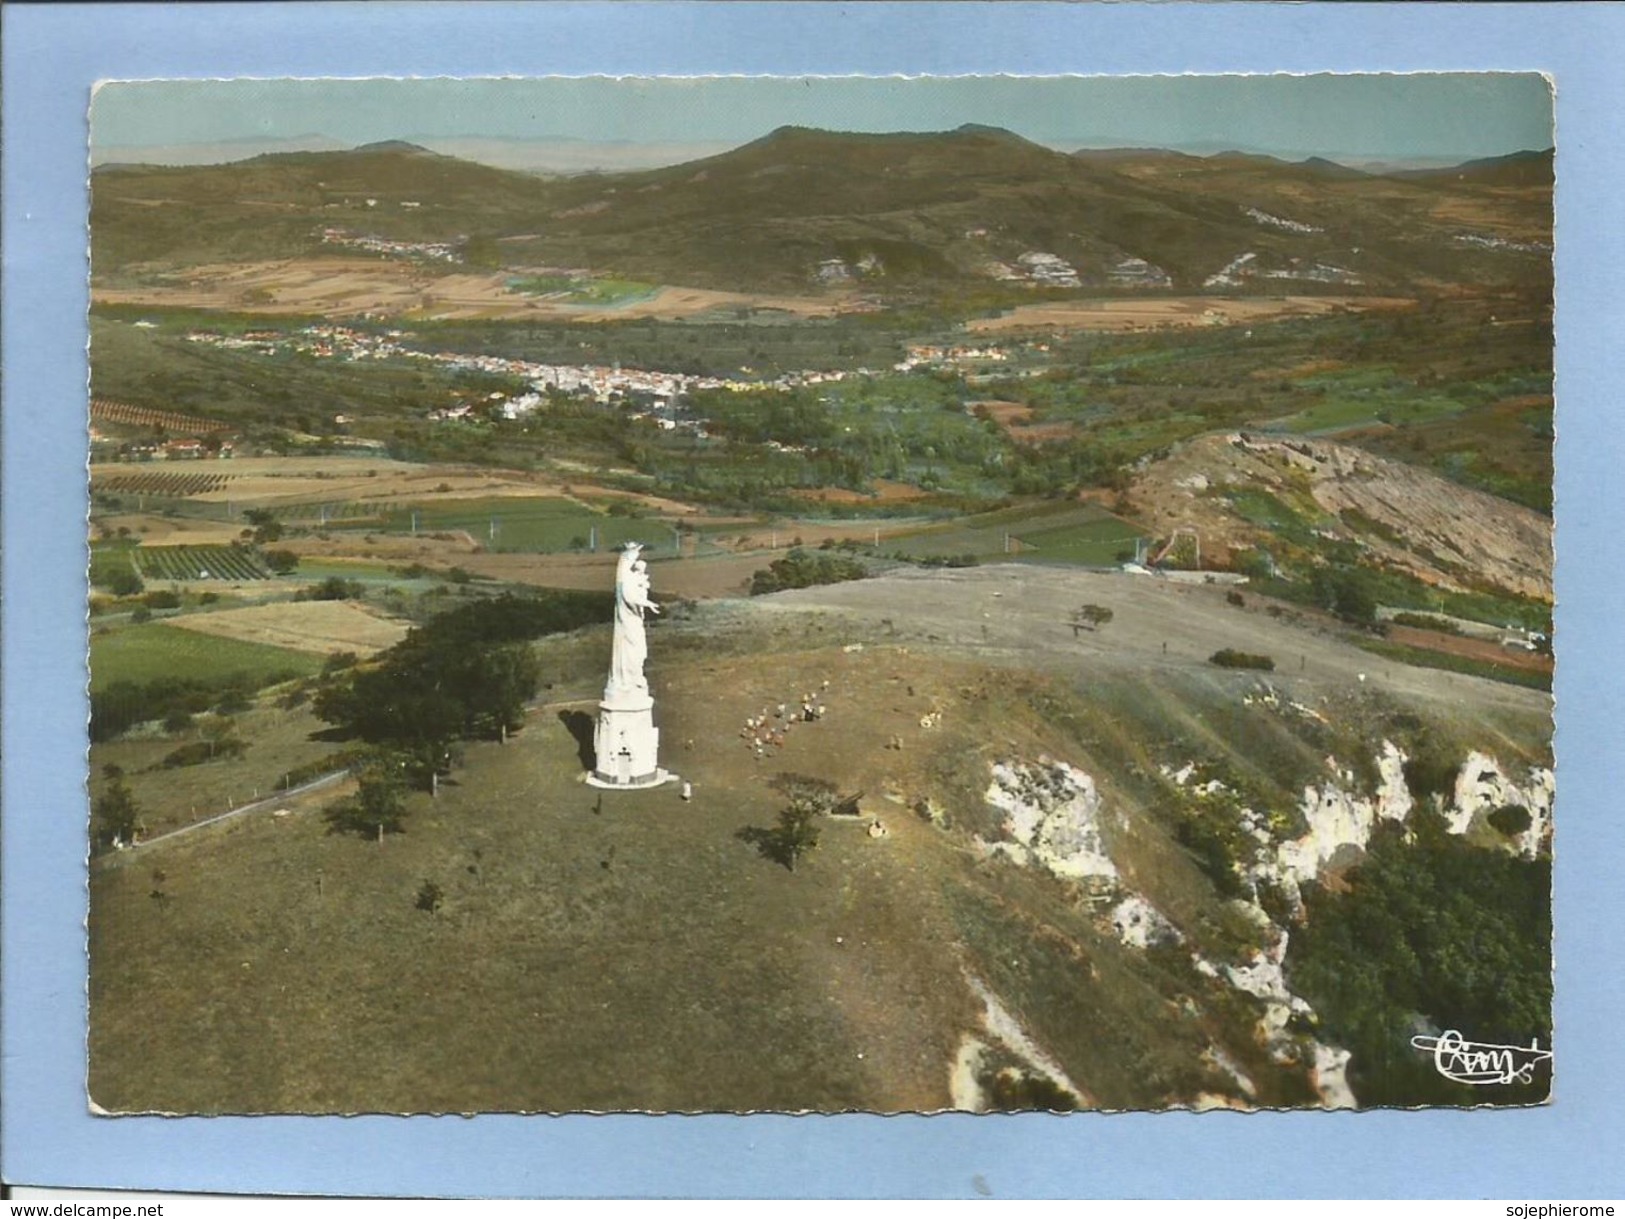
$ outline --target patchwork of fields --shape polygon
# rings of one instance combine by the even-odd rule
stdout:
[[[228,648],[233,644],[250,643],[325,656],[338,650],[349,651],[365,658],[396,644],[407,634],[407,624],[372,613],[354,603],[337,601],[307,601],[253,606],[179,617],[171,625],[219,640]]]
[[[96,691],[122,681],[146,683],[164,679],[192,679],[211,683],[241,674],[254,687],[281,676],[308,676],[320,670],[323,659],[309,653],[271,645],[203,634],[162,623],[149,623],[109,629],[93,634],[90,643],[91,690]]]

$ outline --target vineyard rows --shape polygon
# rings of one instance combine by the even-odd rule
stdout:
[[[181,498],[222,490],[233,476],[224,474],[163,471],[100,475],[95,479],[94,490],[99,492],[152,495],[166,497]]]
[[[231,430],[232,425],[216,420],[142,407],[103,398],[92,398],[90,406],[90,416],[92,420],[118,424],[157,428],[173,433],[188,435],[204,435]]]
[[[182,581],[212,579],[239,581],[269,579],[272,574],[252,551],[225,546],[167,546],[163,547],[140,547],[133,551],[143,578]]]

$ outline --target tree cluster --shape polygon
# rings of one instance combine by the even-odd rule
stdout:
[[[164,677],[145,682],[119,680],[91,693],[90,739],[94,744],[113,740],[135,724],[150,721],[172,721],[183,731],[182,717],[215,708],[226,714],[246,708],[251,691],[294,679],[298,674],[292,670],[278,670],[262,674],[226,673],[205,679],[192,677]]]
[[[408,774],[432,791],[453,762],[457,740],[478,737],[502,737],[522,723],[524,703],[534,696],[540,681],[540,668],[528,641],[541,635],[572,628],[607,616],[607,598],[598,595],[560,594],[543,598],[502,597],[470,603],[431,619],[369,665],[348,669],[346,678],[330,682],[317,693],[313,706],[319,717],[364,741],[401,756]]]
[[[1551,861],[1517,859],[1497,850],[1480,849],[1423,825],[1408,843],[1403,831],[1387,828],[1371,841],[1366,860],[1349,875],[1346,893],[1316,887],[1308,892],[1306,925],[1291,935],[1287,961],[1289,984],[1316,1007],[1326,1038],[1351,1050],[1350,1082],[1363,1105],[1527,1103],[1541,1098],[1537,1088],[1519,1086],[1472,1088],[1447,1082],[1409,1042],[1414,1031],[1455,1029],[1472,1041],[1510,1045],[1551,1044]]]
[[[837,555],[812,553],[796,548],[783,558],[775,560],[765,569],[760,569],[753,574],[750,591],[753,596],[786,590],[860,579],[868,575],[868,569],[858,560]]]

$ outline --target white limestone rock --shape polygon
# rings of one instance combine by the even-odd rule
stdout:
[[[1116,880],[1118,873],[1104,846],[1099,820],[1101,804],[1094,780],[1086,773],[1059,760],[1034,763],[995,764],[985,800],[1006,813],[1004,829],[1023,850],[1020,857],[1035,862],[1059,876],[1072,879]]]
[[[1184,937],[1172,923],[1144,898],[1136,894],[1128,896],[1114,907],[1110,917],[1119,940],[1126,946],[1145,949],[1155,944],[1183,942]]]
[[[1464,834],[1477,818],[1505,805],[1517,805],[1527,809],[1531,818],[1530,828],[1515,839],[1515,847],[1525,858],[1534,858],[1550,829],[1554,789],[1554,772],[1545,768],[1531,768],[1524,783],[1515,783],[1496,759],[1475,751],[1470,753],[1457,775],[1451,805],[1445,812],[1451,833]]]

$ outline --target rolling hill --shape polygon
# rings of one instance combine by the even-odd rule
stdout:
[[[856,287],[879,295],[926,286],[1024,282],[1054,288],[1225,290],[1333,285],[1338,290],[1397,291],[1429,283],[1540,287],[1549,281],[1550,180],[1539,177],[1540,153],[1420,175],[1370,175],[1317,158],[1295,163],[1233,152],[1202,158],[1156,150],[1060,153],[1000,129],[969,125],[949,132],[858,134],[786,127],[718,156],[660,169],[548,179],[481,166],[393,140],[348,151],[271,154],[228,165],[178,167],[104,166],[92,178],[93,259],[99,279],[222,261],[289,257],[321,251],[324,228],[400,241],[450,243],[484,265],[585,267],[641,280],[741,291]]]

